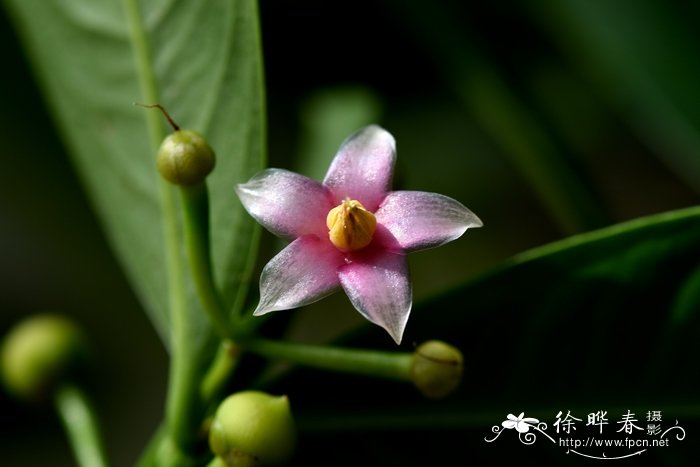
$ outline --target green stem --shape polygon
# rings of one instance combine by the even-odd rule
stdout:
[[[58,389],[55,398],[55,403],[58,413],[66,431],[71,445],[79,466],[84,467],[104,467],[108,465],[101,440],[98,421],[94,412],[84,393],[75,386],[67,384]]]
[[[198,377],[201,357],[200,350],[190,334],[190,323],[186,298],[186,287],[180,249],[180,237],[175,189],[162,179],[160,183],[161,206],[163,214],[164,241],[169,299],[171,336],[170,341],[171,360],[166,407],[166,420],[168,435],[161,444],[171,444],[184,452],[189,451],[194,443],[196,427],[200,420],[198,400],[199,394]],[[144,102],[155,103],[159,101],[156,77],[152,65],[151,52],[138,0],[122,0],[130,30],[130,38],[135,56],[135,63]],[[147,112],[146,116],[149,135],[154,155],[166,134],[160,116],[154,112]]]
[[[158,452],[167,434],[166,428],[165,424],[161,424],[154,433],[145,448],[141,453],[135,467],[152,467],[157,466]]]
[[[360,349],[301,344],[263,339],[250,339],[239,343],[243,349],[269,358],[273,358],[322,369],[359,374],[403,381],[412,381],[411,374],[411,365],[413,357],[413,353],[388,352]]]
[[[240,347],[231,341],[224,341],[220,346],[216,356],[209,370],[206,374],[201,385],[201,398],[206,403],[211,403],[217,399],[240,361]]]
[[[232,327],[226,315],[224,302],[216,286],[213,275],[210,248],[209,221],[209,198],[206,183],[204,182],[192,187],[184,187],[180,188],[184,219],[185,240],[192,277],[200,300],[215,330],[221,338],[232,338]]]

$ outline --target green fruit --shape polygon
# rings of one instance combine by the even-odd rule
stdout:
[[[87,354],[87,345],[85,337],[73,322],[62,316],[51,314],[41,314],[26,319],[19,323],[8,333],[3,342],[0,358],[2,378],[8,390],[20,398],[37,401],[48,397],[57,384],[65,379],[85,361]]]
[[[211,425],[209,441],[212,450],[228,467],[267,466],[275,466],[284,465],[292,456],[296,442],[296,428],[291,414],[288,397],[284,396],[274,396],[258,391],[243,391],[229,396],[219,406]]]
[[[212,171],[215,165],[215,155],[213,150],[202,136],[192,130],[177,130],[165,138],[159,149],[157,159],[157,168],[162,177],[174,184],[182,186],[191,186],[203,182],[208,174]]]
[[[461,352],[456,348],[441,341],[433,340],[421,344],[414,353],[411,369],[413,384],[427,397],[436,399],[445,397],[454,391],[461,381],[463,370],[463,357]]]

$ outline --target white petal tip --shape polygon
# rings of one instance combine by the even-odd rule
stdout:
[[[380,326],[386,330],[386,331],[391,337],[395,342],[398,345],[400,345],[402,341],[403,334],[405,327],[406,323],[404,322],[400,329],[393,329],[387,326],[381,325]]]
[[[273,311],[274,311],[274,309],[269,307],[262,307],[259,305],[253,313],[253,316],[261,316]]]
[[[466,229],[483,227],[483,221],[471,211],[468,208],[464,207],[465,213],[465,221]]]

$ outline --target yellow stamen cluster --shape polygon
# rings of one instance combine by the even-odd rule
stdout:
[[[359,201],[346,198],[341,204],[330,210],[327,216],[327,226],[329,230],[329,237],[331,242],[340,250],[346,252],[358,250],[367,246],[371,241],[376,228],[376,218],[371,212],[367,211]]]

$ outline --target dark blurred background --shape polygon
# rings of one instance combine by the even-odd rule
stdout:
[[[483,219],[485,226],[451,245],[410,258],[417,300],[459,284],[516,253],[577,233],[641,216],[699,204],[700,101],[697,23],[700,13],[697,3],[644,1],[638,2],[466,2],[443,0],[434,2],[362,1],[346,4],[304,0],[295,2],[261,1],[262,28],[267,88],[270,165],[293,168],[321,177],[319,160],[329,160],[344,137],[362,125],[376,121],[393,133],[398,143],[397,187],[445,193],[463,202]],[[162,417],[167,369],[167,354],[119,268],[61,144],[11,24],[4,14],[0,18],[0,48],[4,63],[0,89],[0,139],[3,143],[0,189],[0,335],[22,316],[39,311],[61,311],[74,317],[91,334],[97,362],[93,391],[114,465],[131,465]],[[56,418],[48,411],[20,406],[0,391],[0,464],[5,465],[74,465]],[[261,258],[268,259],[275,244],[266,235]]]

